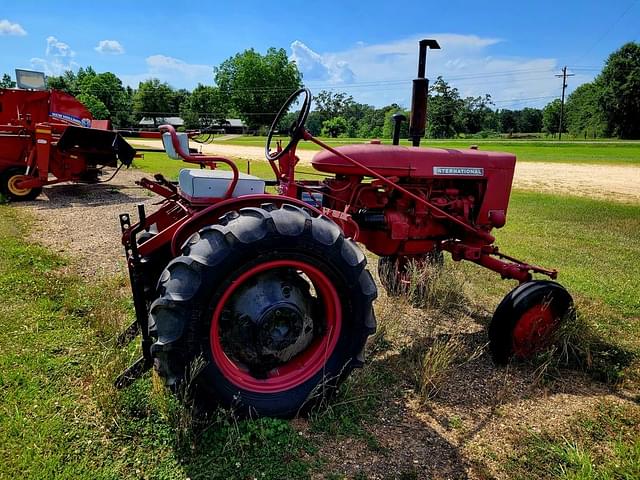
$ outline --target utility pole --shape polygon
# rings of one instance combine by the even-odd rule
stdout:
[[[560,116],[559,121],[559,140],[561,140],[563,121],[564,110],[565,92],[567,86],[566,79],[570,76],[574,76],[574,74],[567,74],[567,68],[565,65],[562,70],[562,74],[556,74],[555,77],[562,77],[563,81],[562,89],[561,104]]]

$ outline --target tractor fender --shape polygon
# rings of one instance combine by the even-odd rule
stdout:
[[[179,226],[172,237],[171,246],[172,255],[175,257],[179,255],[183,245],[191,236],[205,226],[218,223],[221,216],[230,211],[237,210],[248,207],[258,207],[265,203],[275,204],[278,208],[283,204],[291,204],[307,210],[319,216],[323,215],[322,211],[315,207],[299,199],[282,195],[266,194],[256,194],[227,199],[212,205],[200,211]]]

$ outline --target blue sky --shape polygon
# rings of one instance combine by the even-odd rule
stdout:
[[[373,0],[356,2],[322,2],[318,8],[313,2],[271,2],[247,0],[240,2],[145,1],[131,2],[12,1],[0,0],[0,72],[13,73],[14,68],[33,68],[53,74],[91,64],[97,71],[112,71],[133,87],[140,81],[154,76],[176,87],[192,88],[198,83],[213,84],[212,67],[241,50],[252,47],[262,52],[271,46],[284,48],[298,62],[306,83],[312,90],[329,89],[348,92],[360,101],[379,106],[393,102],[408,105],[410,80],[416,73],[417,40],[428,37],[438,39],[444,49],[429,55],[428,77],[444,76],[465,95],[491,94],[498,108],[518,108],[543,105],[560,93],[561,81],[553,76],[566,64],[573,73],[569,90],[597,74],[608,54],[629,40],[640,41],[640,0],[582,1],[479,1],[399,2]]]

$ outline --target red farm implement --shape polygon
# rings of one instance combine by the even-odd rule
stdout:
[[[377,328],[372,304],[378,292],[358,243],[378,255],[382,284],[391,293],[406,280],[408,261],[437,263],[445,251],[456,261],[468,260],[520,283],[498,306],[489,329],[490,352],[497,363],[529,357],[548,345],[573,306],[569,293],[555,281],[556,271],[534,266],[500,253],[490,231],[504,226],[515,164],[514,155],[469,149],[462,150],[418,148],[425,129],[428,80],[424,78],[427,47],[438,48],[436,41],[421,41],[418,78],[414,82],[410,131],[414,146],[363,144],[333,148],[310,134],[304,127],[312,102],[309,90],[301,89],[290,97],[273,122],[266,144],[266,156],[277,178],[273,183],[240,173],[232,160],[189,154],[186,136],[176,134],[172,127],[161,127],[168,155],[212,168],[181,171],[178,187],[158,176],[155,181],[143,179],[140,184],[166,198],[159,210],[147,216],[143,207],[138,207],[139,221],[133,225],[126,213],[120,219],[128,262],[137,321],[121,337],[122,343],[141,331],[143,356],[115,381],[119,387],[126,386],[151,367],[174,389],[189,379],[205,400],[264,415],[290,417],[335,390],[353,368],[363,366],[365,341]],[[317,181],[296,181],[296,147],[301,140],[315,143],[324,149],[313,158],[313,166],[328,177]],[[288,131],[288,144],[270,147],[276,127],[290,109],[299,111]],[[278,194],[265,194],[265,184],[276,185]],[[231,170],[215,170],[216,164],[226,164]],[[533,274],[545,275],[549,280],[533,280]]]
[[[130,165],[136,151],[118,134],[110,130],[108,121],[93,119],[89,111],[73,96],[58,91],[10,89],[0,89],[0,191],[11,200],[28,200],[37,197],[43,186],[67,181],[95,183],[105,166],[116,167],[119,159],[122,165]]]

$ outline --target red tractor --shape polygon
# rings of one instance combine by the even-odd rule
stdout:
[[[83,104],[70,95],[54,90],[0,89],[0,193],[12,200],[30,200],[38,196],[43,186],[68,181],[95,183],[105,166],[116,167],[119,159],[122,165],[129,165],[137,152],[118,134],[109,129],[109,122],[104,120],[94,120]]]
[[[139,330],[142,335],[142,357],[116,380],[117,387],[126,386],[151,367],[174,389],[189,382],[205,400],[261,415],[290,417],[333,392],[352,370],[363,365],[365,341],[377,328],[372,304],[378,293],[358,242],[380,257],[380,265],[393,267],[381,278],[384,286],[404,279],[408,259],[431,260],[447,250],[455,261],[469,260],[520,283],[498,306],[489,329],[490,349],[496,363],[507,363],[512,357],[527,358],[546,346],[573,305],[567,290],[551,280],[533,280],[533,273],[556,279],[557,272],[522,262],[499,252],[490,231],[504,226],[516,158],[511,154],[466,150],[419,148],[419,141],[424,135],[428,81],[424,76],[427,47],[438,48],[434,40],[420,42],[419,78],[414,81],[410,133],[415,146],[384,145],[377,143],[330,147],[304,129],[312,99],[307,88],[295,92],[278,113],[269,132],[265,150],[277,180],[271,183],[240,172],[230,159],[189,154],[186,136],[177,134],[170,126],[161,127],[168,155],[212,168],[181,170],[178,187],[157,175],[155,181],[144,179],[139,183],[166,198],[160,209],[148,216],[139,205],[139,222],[132,225],[128,214],[120,217],[137,319],[120,340],[131,339]],[[312,165],[328,177],[318,181],[296,181],[296,146],[300,140],[313,142],[325,149],[314,157]],[[276,127],[294,104],[300,111],[288,131],[289,143],[270,148]],[[278,194],[264,193],[267,183],[277,187]],[[231,170],[215,170],[217,164],[227,164]]]

